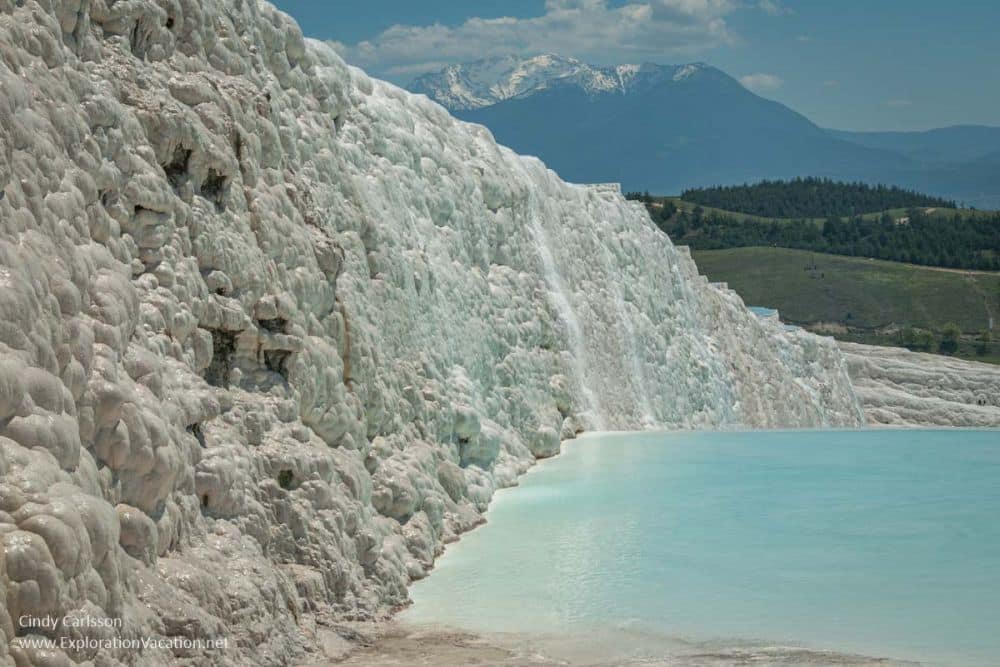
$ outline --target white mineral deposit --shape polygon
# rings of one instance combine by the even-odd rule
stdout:
[[[735,293],[707,283],[688,256],[655,228],[640,204],[627,202],[615,188],[567,185],[541,163],[498,146],[485,128],[456,121],[439,105],[348,67],[329,46],[304,39],[297,24],[266,2],[229,0],[0,0],[0,442],[0,665],[278,665],[304,659],[318,650],[322,619],[379,619],[407,600],[407,584],[427,574],[443,544],[480,523],[496,488],[509,486],[539,458],[558,454],[560,441],[593,429],[858,426],[866,419],[835,342],[753,317]],[[67,632],[76,638],[186,639],[110,650],[50,647],[23,640],[50,636],[21,619],[114,619],[120,624],[77,623]]]

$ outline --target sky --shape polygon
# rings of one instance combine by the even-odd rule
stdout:
[[[546,52],[572,56],[593,64],[706,62],[732,75],[756,93],[785,104],[824,127],[857,130],[919,130],[958,124],[1000,125],[1000,2],[991,0],[587,0],[271,0],[277,6],[297,19],[307,36],[332,42],[345,58],[374,75],[404,85],[419,74],[448,64],[510,53],[528,56]]]

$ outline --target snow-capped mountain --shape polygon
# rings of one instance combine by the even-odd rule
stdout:
[[[706,184],[735,184],[763,179],[813,175],[845,180],[897,184],[987,208],[1000,207],[999,167],[1000,129],[983,127],[949,128],[923,133],[862,133],[825,130],[786,106],[754,94],[731,75],[705,64],[592,66],[574,58],[549,54],[527,58],[508,56],[455,65],[417,79],[408,87],[440,103],[461,119],[487,126],[500,142],[520,152],[539,156],[563,177],[576,182],[620,182],[625,189],[670,193]]]
[[[452,111],[465,111],[487,107],[506,100],[527,96],[554,86],[575,86],[593,95],[605,93],[627,93],[640,80],[669,78],[676,81],[689,77],[705,67],[700,63],[672,66],[627,64],[608,66],[593,66],[571,57],[548,54],[525,58],[511,55],[480,60],[469,63],[451,65],[437,72],[426,74],[413,81],[409,87],[412,91],[425,94]]]

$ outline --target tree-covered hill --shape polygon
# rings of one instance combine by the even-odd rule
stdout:
[[[817,178],[797,178],[787,181],[767,180],[751,184],[690,189],[683,192],[681,199],[705,206],[752,215],[776,218],[812,218],[833,216],[846,217],[898,208],[925,207],[955,208],[955,202],[892,186],[837,182],[829,179]]]
[[[732,214],[713,211],[705,212],[699,207],[690,210],[678,209],[669,201],[664,204],[650,205],[653,218],[675,243],[703,250],[758,246],[773,246],[950,268],[995,271],[1000,270],[1000,214],[985,215],[980,213],[943,218],[926,213],[926,209],[911,209],[899,218],[885,213],[881,216],[844,218],[831,216],[824,222],[801,219],[788,221],[753,218],[742,219]]]

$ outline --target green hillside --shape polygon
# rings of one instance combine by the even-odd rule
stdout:
[[[991,316],[995,327],[1000,325],[1000,273],[957,271],[781,248],[746,247],[720,250],[695,250],[692,254],[701,272],[714,281],[728,283],[748,304],[777,308],[784,321],[832,334],[842,339],[938,351],[948,323],[954,323],[962,332],[958,350],[959,356],[1000,363],[1000,346],[997,342],[983,343],[978,339],[989,329]]]
[[[865,257],[947,268],[990,271],[1000,270],[1000,213],[968,209],[928,208],[893,209],[847,218],[832,216],[825,218],[769,218],[706,207],[674,197],[655,197],[630,192],[629,197],[643,201],[655,223],[677,243],[699,250],[760,246],[782,247],[848,256]]]

